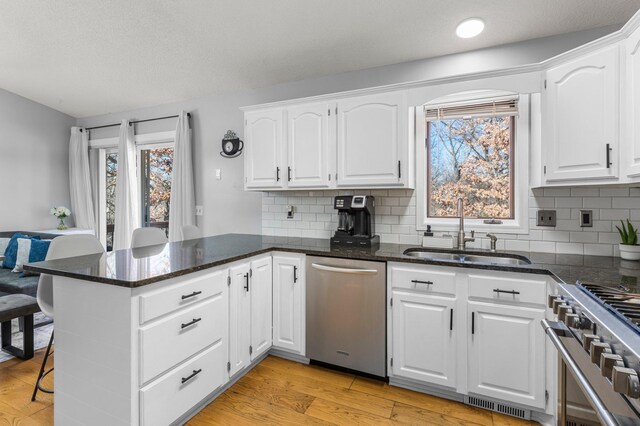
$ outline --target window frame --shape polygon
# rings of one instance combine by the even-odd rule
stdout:
[[[515,129],[512,129],[513,135],[511,148],[513,153],[513,159],[512,188],[514,200],[514,219],[502,219],[502,224],[485,224],[483,219],[465,218],[465,226],[467,230],[473,230],[481,232],[512,233],[528,233],[529,229],[528,211],[530,130],[531,125],[530,106],[530,95],[503,91],[483,90],[484,91],[458,93],[442,97],[424,104],[415,108],[416,162],[416,230],[421,231],[427,230],[427,225],[431,225],[433,231],[451,232],[458,231],[459,218],[455,217],[427,217],[428,190],[429,186],[427,169],[428,165],[427,130],[425,115],[425,109],[456,103],[477,103],[490,102],[498,98],[502,99],[506,96],[511,96],[518,99],[518,113],[514,118]]]

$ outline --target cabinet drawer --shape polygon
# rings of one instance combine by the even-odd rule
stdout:
[[[167,425],[172,423],[211,393],[226,382],[226,348],[223,341],[218,341],[214,346],[140,390],[140,401],[141,425]]]
[[[227,279],[227,269],[222,270],[187,280],[166,288],[146,294],[140,295],[140,323],[143,324],[162,315],[175,311],[184,307],[190,306],[215,294],[218,290],[219,282]]]
[[[226,308],[227,304],[221,292],[211,299],[165,318],[149,326],[143,327],[139,330],[140,342],[140,366],[141,384],[147,382],[167,370],[222,338],[225,334],[223,329],[227,321],[226,317],[222,317],[221,312],[227,312]]]
[[[534,279],[524,279],[513,277],[489,276],[476,275],[470,274],[468,278],[469,292],[469,298],[476,298],[489,299],[493,301],[516,302],[537,304],[544,305],[546,298],[546,281],[543,279],[538,280]]]
[[[390,276],[392,288],[409,289],[433,293],[437,293],[455,295],[455,289],[456,273],[454,272],[432,269],[430,268],[407,266],[395,264],[390,267]]]

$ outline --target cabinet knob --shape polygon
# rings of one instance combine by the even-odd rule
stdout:
[[[637,373],[634,369],[616,366],[614,366],[612,370],[612,382],[614,390],[615,391],[632,398],[636,398],[640,397],[640,382]]]
[[[600,359],[600,368],[602,376],[606,377],[610,379],[612,378],[612,371],[614,366],[620,367],[624,367],[624,363],[622,358],[620,355],[609,353],[602,353]]]
[[[552,304],[553,313],[556,314],[558,314],[560,305],[561,306],[566,305],[565,303],[564,305],[564,300],[560,299],[555,299]]]
[[[611,349],[608,343],[596,341],[595,340],[590,342],[590,347],[589,352],[591,357],[591,361],[596,364],[600,366],[600,358],[603,353],[611,353]]]
[[[571,328],[579,328],[580,322],[580,316],[574,313],[566,313],[564,321],[567,326]]]

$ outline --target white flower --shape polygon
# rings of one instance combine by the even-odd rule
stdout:
[[[70,216],[71,215],[71,211],[67,208],[63,206],[58,206],[60,207],[55,207],[51,208],[50,213],[57,218],[65,218]]]

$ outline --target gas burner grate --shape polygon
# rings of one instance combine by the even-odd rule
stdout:
[[[640,335],[640,294],[630,292],[600,285],[583,283],[578,281],[576,285],[584,292],[603,305],[632,328]]]

